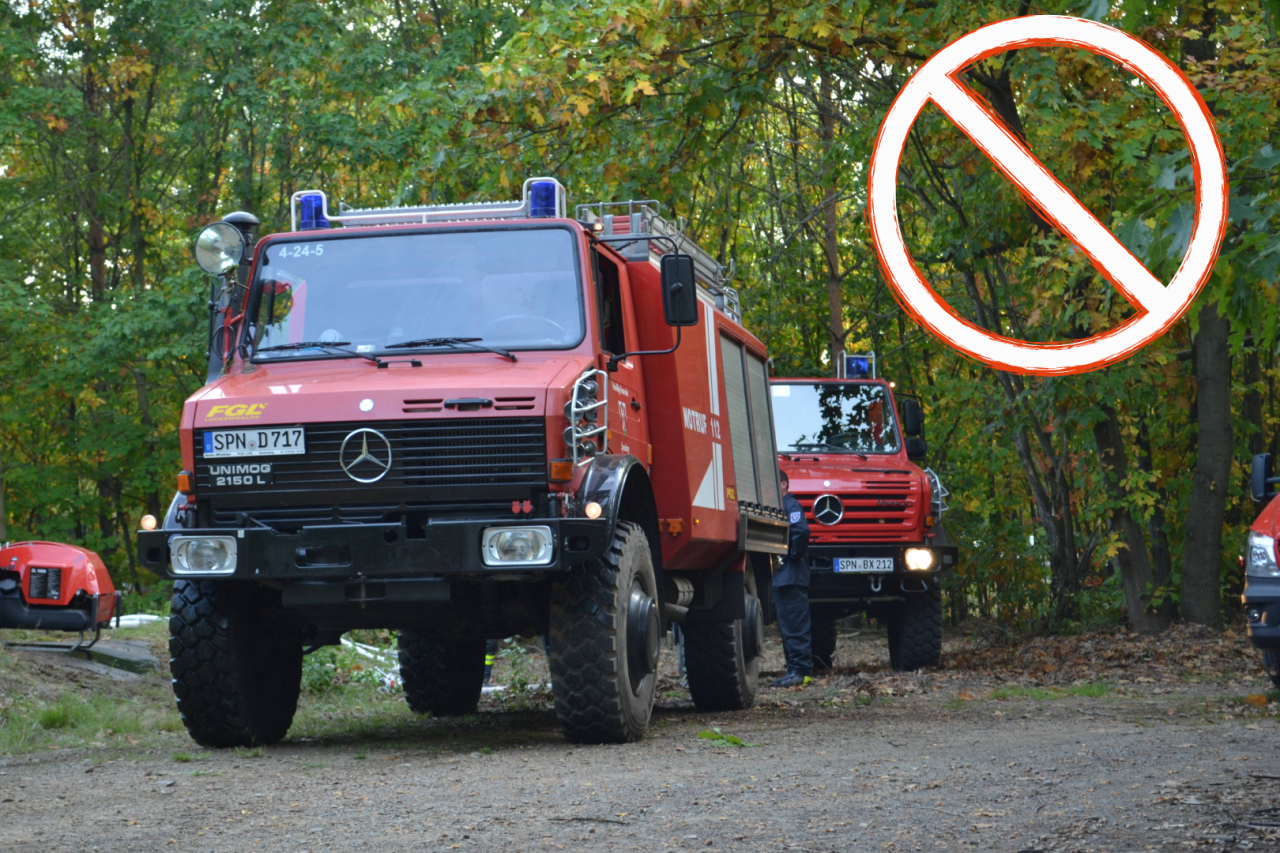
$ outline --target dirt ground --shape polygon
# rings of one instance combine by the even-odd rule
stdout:
[[[994,647],[973,636],[948,637],[944,668],[914,675],[889,672],[882,633],[848,629],[841,634],[836,671],[802,690],[767,689],[750,712],[707,715],[694,713],[666,652],[662,696],[648,737],[633,745],[584,747],[563,743],[544,695],[501,691],[485,697],[480,714],[455,721],[409,716],[400,697],[366,693],[307,698],[288,741],[264,750],[201,751],[161,716],[133,736],[123,728],[43,743],[21,739],[0,757],[0,849],[24,851],[122,851],[188,849],[197,851],[706,850],[853,850],[1140,851],[1194,848],[1280,850],[1280,706],[1244,638],[1179,630],[1156,640],[1107,633]],[[77,690],[109,693],[141,713],[162,714],[164,672],[131,687],[82,671]],[[0,690],[33,695],[58,664],[0,654]],[[539,673],[540,657],[501,660],[497,680]],[[782,665],[775,635],[765,667],[777,675]],[[20,725],[18,699],[4,725]]]

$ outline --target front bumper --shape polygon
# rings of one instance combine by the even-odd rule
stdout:
[[[1255,648],[1273,651],[1280,650],[1280,578],[1255,577],[1246,575],[1244,589],[1241,599],[1246,615],[1248,637]]]
[[[452,575],[537,574],[562,570],[604,553],[608,545],[608,522],[604,519],[557,518],[508,518],[427,523],[421,535],[411,538],[407,526],[393,523],[333,525],[305,527],[293,534],[261,528],[191,529],[139,532],[138,551],[141,564],[156,574],[170,579],[231,578],[273,581],[420,577],[426,575]],[[481,560],[482,531],[492,527],[525,527],[550,526],[554,543],[553,561],[543,566],[487,566]],[[233,536],[236,540],[236,566],[232,573],[207,575],[173,572],[169,543],[174,536]]]
[[[810,602],[848,602],[922,591],[936,586],[940,577],[958,566],[958,548],[954,546],[937,546],[920,543],[903,543],[864,545],[836,544],[811,544],[809,550],[811,570],[809,594]],[[835,559],[850,557],[889,557],[893,559],[893,571],[885,573],[868,573],[834,572]],[[924,548],[934,553],[933,568],[923,571],[907,569],[904,553],[911,548]]]

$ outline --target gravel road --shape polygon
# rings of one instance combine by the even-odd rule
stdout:
[[[800,691],[767,690],[752,712],[699,716],[670,690],[645,741],[633,745],[581,747],[562,742],[549,710],[489,711],[458,721],[423,721],[392,730],[318,742],[292,741],[261,751],[192,751],[194,760],[155,748],[105,754],[71,748],[0,758],[0,848],[24,851],[127,851],[181,849],[220,851],[681,850],[849,850],[1146,851],[1208,846],[1218,849],[1280,849],[1280,769],[1276,761],[1280,721],[1275,707],[1239,711],[1241,695],[1262,689],[1260,680],[1156,683],[1117,687],[1102,696],[999,693],[1001,682],[969,671],[898,675],[864,662]],[[709,736],[717,729],[750,744],[742,747]]]

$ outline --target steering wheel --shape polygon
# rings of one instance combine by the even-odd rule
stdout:
[[[567,336],[567,332],[562,326],[543,316],[522,314],[512,314],[498,318],[485,325],[482,331],[482,336],[488,339],[490,330],[494,327],[505,322],[518,321],[532,321],[546,325],[555,330],[557,339],[563,340]]]

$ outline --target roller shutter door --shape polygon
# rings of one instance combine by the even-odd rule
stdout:
[[[762,359],[747,351],[746,360],[752,427],[752,435],[758,482],[759,504],[781,509],[781,498],[779,487],[776,444],[772,420],[766,365]]]
[[[750,401],[743,361],[743,347],[729,336],[720,335],[722,372],[726,395],[728,423],[734,468],[737,500],[759,504],[752,440]]]

